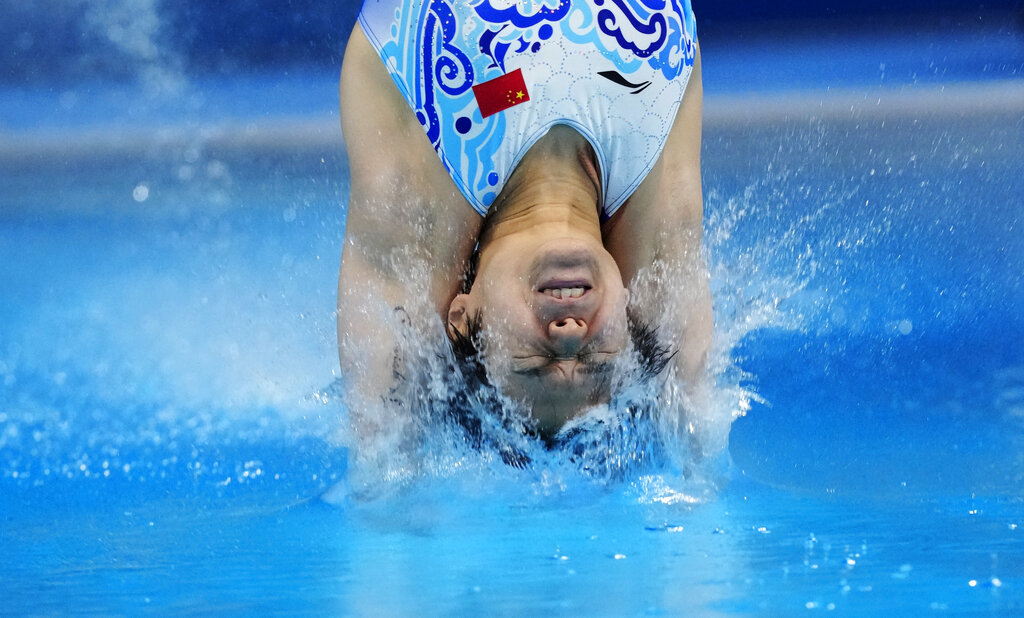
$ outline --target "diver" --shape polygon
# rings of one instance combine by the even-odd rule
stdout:
[[[342,373],[353,396],[348,403],[359,433],[372,434],[408,410],[407,335],[410,320],[446,335],[462,377],[522,406],[534,434],[548,442],[574,418],[612,399],[615,362],[632,349],[648,376],[671,373],[693,390],[701,386],[712,332],[711,294],[700,250],[703,217],[700,165],[702,90],[699,53],[690,1],[567,0],[513,4],[487,0],[366,0],[346,49],[340,81],[341,122],[349,159],[351,184],[338,294],[338,334]]]

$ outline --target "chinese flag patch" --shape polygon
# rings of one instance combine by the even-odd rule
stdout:
[[[516,70],[486,82],[473,86],[474,93],[483,118],[530,100],[521,69]]]

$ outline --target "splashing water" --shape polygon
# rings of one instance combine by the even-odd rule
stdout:
[[[657,297],[662,308],[661,324],[673,313],[686,315],[695,302],[691,292],[702,278],[711,277],[716,328],[707,364],[707,388],[689,389],[673,369],[649,384],[641,380],[637,357],[627,353],[617,364],[613,401],[593,408],[565,425],[550,448],[533,435],[528,411],[506,398],[467,391],[437,316],[425,304],[396,311],[380,306],[376,317],[381,326],[397,332],[396,372],[406,377],[389,396],[402,402],[397,408],[360,401],[356,394],[339,389],[357,431],[343,434],[339,439],[354,449],[357,464],[349,470],[348,489],[366,497],[430,479],[460,479],[472,488],[506,479],[530,487],[536,495],[551,495],[582,484],[600,487],[629,487],[641,500],[690,503],[713,494],[726,464],[729,431],[733,420],[745,414],[759,398],[749,376],[741,370],[734,352],[747,334],[766,329],[803,329],[809,308],[800,296],[820,267],[816,253],[827,248],[807,243],[807,230],[818,228],[831,209],[849,196],[825,204],[772,234],[763,234],[764,219],[780,218],[784,196],[759,197],[760,185],[746,189],[742,195],[713,205],[706,224],[704,256],[694,256],[685,264],[655,264],[641,272],[631,286],[631,302],[643,303]],[[405,284],[417,290],[427,280],[427,261],[396,254],[394,263],[417,264],[403,271]],[[342,333],[342,354],[358,358],[366,353]],[[762,235],[756,244],[737,248],[736,243],[750,237],[749,225],[757,225]],[[858,230],[846,229],[842,237],[863,235]]]
[[[187,87],[180,56],[162,44],[161,17],[159,10],[160,0],[88,0],[84,5],[86,26],[98,33],[115,48],[126,63],[131,68],[150,97],[180,96]]]
[[[694,397],[672,379],[653,389],[624,381],[617,402],[655,402],[635,416],[615,404],[594,410],[565,429],[561,448],[550,450],[523,432],[525,425],[513,402],[465,399],[439,319],[425,307],[407,306],[403,315],[381,306],[380,324],[403,335],[404,362],[416,379],[401,396],[417,413],[379,416],[338,388],[314,392],[332,380],[337,360],[332,315],[340,227],[337,203],[347,188],[322,179],[328,172],[319,156],[293,169],[286,155],[260,165],[220,155],[232,177],[183,177],[168,157],[122,163],[105,170],[83,165],[77,177],[63,169],[34,183],[0,239],[17,256],[0,275],[22,301],[5,308],[0,352],[0,474],[29,485],[55,478],[184,478],[238,484],[249,462],[262,461],[260,479],[303,470],[315,492],[343,476],[353,492],[386,493],[437,482],[549,496],[583,490],[633,492],[640,500],[684,503],[714,494],[735,432],[734,420],[760,401],[758,378],[798,388],[784,365],[778,377],[745,361],[761,351],[747,344],[773,331],[797,333],[788,350],[832,340],[842,347],[855,336],[887,355],[891,340],[912,342],[930,330],[946,334],[975,313],[1016,324],[1001,308],[1019,306],[1019,272],[999,269],[1019,256],[1019,242],[977,213],[973,226],[1004,241],[969,246],[934,222],[971,196],[970,182],[948,197],[949,185],[936,182],[921,196],[897,173],[872,175],[866,170],[909,155],[892,148],[853,162],[822,157],[826,169],[800,167],[783,151],[732,184],[716,177],[723,165],[709,164],[703,262],[672,272],[652,268],[646,276],[682,281],[707,275],[712,287],[716,328],[708,365],[710,387]],[[1013,361],[984,379],[977,395],[1007,418],[1020,419],[1019,361]],[[847,126],[765,128],[765,136],[796,150],[827,151]],[[910,255],[893,268],[885,250],[911,241],[935,253],[934,264]],[[981,150],[980,181],[1003,191],[988,180],[1017,159]],[[953,157],[958,152],[932,148],[945,126],[924,129],[912,147]],[[937,268],[943,303],[933,302],[931,280],[911,276],[921,268]],[[371,440],[361,440],[349,426],[361,414],[378,428]],[[1006,247],[1004,262],[981,259],[988,247]],[[906,382],[906,405],[930,406]],[[148,199],[138,203],[132,192],[147,177]],[[354,447],[351,469],[344,473],[345,447]],[[890,229],[904,219],[918,233]],[[675,401],[685,417],[662,413]],[[929,180],[924,171],[911,178],[913,187]],[[988,212],[1001,207],[1002,193],[995,193]],[[895,379],[915,379],[913,365]],[[87,173],[91,191],[76,192]],[[84,195],[77,207],[62,197]],[[63,219],[76,207],[73,229]],[[34,204],[54,204],[48,216]],[[937,393],[939,404],[959,394]],[[837,406],[857,406],[851,395]],[[268,196],[290,195],[286,204]],[[685,284],[676,289],[685,304]],[[186,160],[202,160],[197,149]],[[938,211],[913,205],[938,204]]]

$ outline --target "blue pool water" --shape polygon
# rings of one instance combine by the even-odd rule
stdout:
[[[343,231],[347,172],[335,121],[308,93],[333,93],[332,75],[211,84],[197,106],[246,98],[238,113],[203,121],[146,107],[123,123],[98,121],[125,104],[117,88],[95,86],[100,112],[61,124],[32,106],[80,107],[89,96],[21,92],[6,104],[20,112],[0,153],[0,560],[0,595],[9,614],[268,613],[384,615],[549,614],[562,615],[791,614],[808,611],[872,614],[985,613],[1012,615],[1024,610],[1024,246],[1021,224],[1024,183],[1024,113],[1018,64],[1009,62],[988,79],[901,76],[901,84],[847,82],[845,94],[822,94],[806,83],[797,94],[741,88],[715,90],[710,42],[704,46],[709,78],[704,153],[707,249],[715,297],[719,397],[725,415],[744,412],[728,429],[727,444],[687,480],[660,469],[635,469],[608,481],[553,465],[518,471],[467,459],[372,500],[325,504],[318,496],[351,476],[335,380],[334,288]],[[994,45],[1005,53],[1021,49],[1012,36]]]

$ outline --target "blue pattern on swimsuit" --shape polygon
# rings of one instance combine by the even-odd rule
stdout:
[[[695,58],[695,24],[688,0],[407,0],[404,4],[378,0],[365,0],[359,22],[381,56],[455,183],[477,211],[484,214],[524,153],[554,124],[566,124],[576,129],[593,144],[601,171],[603,213],[609,217],[641,182],[656,161],[678,108]],[[529,93],[529,101],[483,119],[471,87],[521,68]]]

